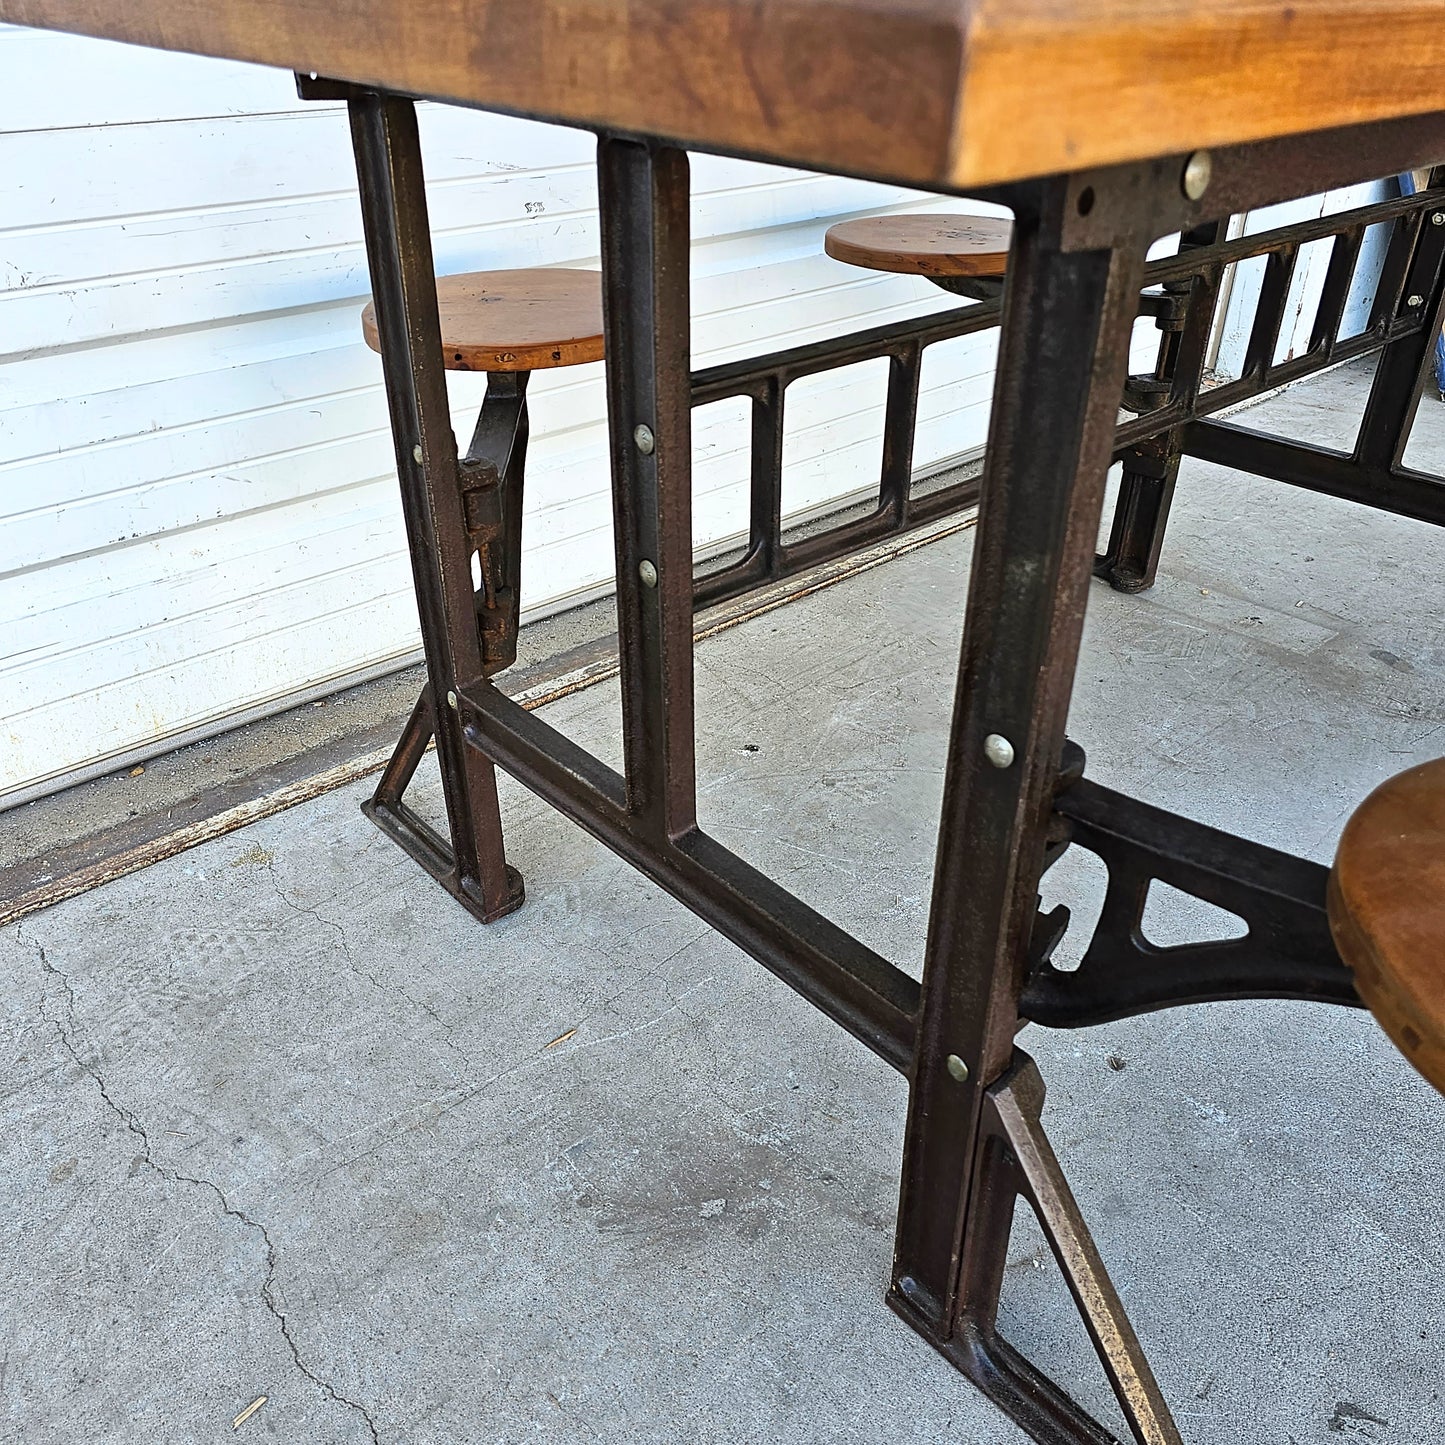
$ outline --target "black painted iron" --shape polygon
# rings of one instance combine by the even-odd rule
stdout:
[[[1123,452],[1121,481],[1108,546],[1095,563],[1095,573],[1121,592],[1141,592],[1154,584],[1182,454],[1180,428],[1172,427],[1135,443]],[[1191,276],[1170,278],[1160,283],[1162,293],[1175,303],[1157,322],[1162,333],[1155,370],[1151,378],[1131,378],[1125,394],[1125,407],[1141,412],[1172,399],[1187,407],[1196,404],[1223,268],[1217,264],[1207,264]],[[1224,227],[1214,221],[1181,235],[1180,254],[1206,249],[1218,240]]]
[[[1445,485],[1402,464],[1403,449],[1425,380],[1421,359],[1438,333],[1445,240],[1445,168],[1435,169],[1426,188],[1413,194],[1223,242],[1207,228],[1185,233],[1178,256],[1152,263],[1146,274],[1168,286],[1192,274],[1196,292],[1179,350],[1165,337],[1157,376],[1170,376],[1175,384],[1154,394],[1159,404],[1120,428],[1117,455],[1126,465],[1109,544],[1095,569],[1118,590],[1136,592],[1154,583],[1180,456],[1190,455],[1433,523],[1445,524]],[[1354,452],[1340,453],[1205,418],[1331,365],[1377,352],[1381,356]],[[1222,266],[1258,256],[1268,259],[1240,378],[1207,390],[1199,385]],[[1282,361],[1274,360],[1298,257],[1304,245],[1333,237],[1332,252],[1306,351]],[[1340,333],[1366,227],[1386,221],[1393,228],[1367,326],[1346,339]]]
[[[1102,913],[1077,970],[1057,970],[1049,959],[1070,922],[1064,906],[1036,918],[1030,949],[1029,974],[1020,999],[1025,1018],[1053,1027],[1081,1027],[1181,1004],[1259,997],[1288,998],[1360,1006],[1352,978],[1335,951],[1325,914],[1325,867],[1185,819],[1083,779],[1057,793],[1053,811],[1066,825],[1064,839],[1101,857],[1109,873]],[[1153,945],[1143,933],[1143,919],[1150,888],[1157,881],[1230,912],[1248,927],[1244,936],[1173,946]]]

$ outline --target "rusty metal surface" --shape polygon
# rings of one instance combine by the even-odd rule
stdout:
[[[1192,198],[1184,192],[1183,178],[1192,156],[1184,153],[1144,162],[1077,171],[1068,178],[1068,196],[1063,218],[1063,244],[1067,250],[1114,245],[1134,228],[1145,232],[1150,240],[1303,196],[1317,194],[1382,177],[1438,165],[1445,156],[1445,110],[1375,124],[1351,125],[1244,145],[1218,146],[1208,150],[1211,178],[1205,191]],[[991,197],[1012,205],[1010,187]]]
[[[1172,425],[1123,451],[1122,474],[1109,540],[1103,554],[1096,559],[1094,572],[1119,591],[1138,592],[1154,584],[1182,453],[1180,428]],[[1165,278],[1159,286],[1177,305],[1160,324],[1162,335],[1152,379],[1132,378],[1126,387],[1125,408],[1143,411],[1177,396],[1185,407],[1196,406],[1224,268],[1214,257],[1189,276]],[[1215,221],[1180,235],[1180,255],[1209,250],[1223,238],[1224,227]],[[1147,399],[1131,407],[1130,392]]]
[[[1139,314],[1154,316],[1162,334],[1153,377],[1131,377],[1124,394],[1141,415],[1121,426],[1115,441],[1124,472],[1108,543],[1094,571],[1121,592],[1144,591],[1156,575],[1181,456],[1189,454],[1428,521],[1445,521],[1445,492],[1436,480],[1403,467],[1398,458],[1371,460],[1369,437],[1402,435],[1409,428],[1400,408],[1382,416],[1381,409],[1411,392],[1402,377],[1419,375],[1427,307],[1404,305],[1418,286],[1434,286],[1445,229],[1424,224],[1445,202],[1439,176],[1425,191],[1229,240],[1212,221],[1183,234],[1178,254],[1147,263]],[[926,347],[998,325],[1002,283],[991,282],[983,304],[845,335],[697,371],[691,375],[691,405],[742,396],[752,407],[749,541],[736,559],[695,571],[694,607],[736,597],[975,504],[979,486],[973,479],[917,495],[912,482],[912,443],[922,360]],[[782,520],[782,466],[787,388],[801,378],[871,359],[887,359],[889,372],[878,496],[872,512],[797,540],[785,539]],[[469,536],[481,559],[482,586],[476,597],[485,675],[509,666],[515,655],[521,502],[526,449],[526,374],[493,376],[460,475]],[[1392,357],[1355,457],[1207,421],[1209,415],[1345,359],[1379,350]],[[1242,377],[1204,392],[1200,381],[1224,267],[1254,256],[1270,260]],[[415,716],[367,811],[443,883],[453,868],[448,841],[417,819],[401,798],[410,775],[404,761],[431,735],[427,711]],[[1273,360],[1295,261],[1303,245],[1333,237],[1334,245],[1308,350],[1281,363]],[[1370,321],[1358,335],[1342,339],[1339,333],[1365,229],[1386,222],[1395,228]]]
[[[1085,1326],[1136,1445],[1182,1445],[1181,1437],[1042,1125],[1044,1084],[1032,1059],[1016,1050],[1007,1069],[982,1095],[971,1183],[968,1230],[960,1249],[957,1322],[948,1335],[937,1334],[919,1298],[909,1288],[890,1295],[889,1304],[1041,1445],[1120,1445],[1119,1439],[999,1332],[997,1318],[1017,1200],[1023,1199],[1033,1211]]]
[[[599,143],[599,179],[603,201],[604,310],[608,357],[625,357],[626,365],[609,365],[609,423],[612,440],[625,765],[621,776],[482,680],[461,691],[461,714],[470,741],[664,886],[897,1067],[904,1068],[912,1046],[917,983],[703,833],[695,822],[691,719],[693,620],[690,454],[691,383],[687,348],[688,187],[686,157],[671,149],[604,137]],[[637,426],[649,427],[654,445],[646,452],[636,443]],[[653,582],[646,580],[642,563],[651,563]]]
[[[1016,211],[994,399],[948,756],[903,1167],[892,1287],[935,1341],[949,1340],[957,1326],[959,1270],[984,1091],[1008,1065],[1019,1020],[1018,997],[1040,873],[1113,436],[1144,260],[1145,239],[1110,250],[1069,253],[1059,246],[1063,186],[1041,187],[1032,206]],[[990,735],[1010,742],[1012,761],[999,767],[984,750]],[[963,1059],[969,1078],[961,1084],[945,1066],[950,1054]]]
[[[1017,222],[1003,301],[692,375],[688,358],[688,172],[683,152],[638,138],[602,136],[598,155],[625,763],[620,774],[504,695],[493,681],[514,617],[525,405],[521,384],[498,402],[461,464],[447,426],[418,150],[408,102],[351,97],[381,332],[432,682],[383,785],[396,805],[382,821],[460,896],[509,904],[492,765],[500,765],[681,900],[906,1076],[911,1089],[890,1304],[1041,1442],[1108,1445],[1114,1437],[996,1334],[996,1312],[1015,1198],[1028,1198],[1043,1225],[1138,1443],[1176,1445],[1179,1438],[1041,1127],[1042,1083],[1013,1043],[1027,1018],[1065,1026],[1203,998],[1279,996],[1357,1003],[1321,929],[1317,868],[1095,787],[1064,734],[1109,460],[1127,447],[1137,482],[1112,580],[1152,577],[1179,455],[1228,433],[1232,464],[1329,490],[1348,472],[1363,499],[1402,509],[1380,479],[1400,478],[1399,460],[1442,307],[1445,229],[1430,222],[1445,174],[1422,194],[1227,243],[1178,197],[1179,175],[1156,162],[1010,189]],[[696,822],[692,708],[693,609],[890,535],[973,498],[970,486],[912,497],[911,440],[921,355],[931,341],[1000,324],[1001,346],[948,760],[923,980],[920,984],[704,833]],[[868,357],[889,359],[888,417],[877,504],[872,514],[792,545],[781,533],[781,456],[786,390],[792,379]],[[1310,449],[1202,420],[1225,404],[1368,349],[1384,353],[1356,456],[1313,461]],[[739,563],[696,579],[692,567],[690,418],[693,405],[731,395],[753,400],[750,544]],[[1316,189],[1369,163],[1403,164],[1445,136],[1439,119],[1372,130],[1359,154],[1340,158],[1318,139],[1225,155],[1214,205]],[[1039,877],[1071,844],[1094,849],[1109,863],[1112,891],[1083,968],[1064,981],[1050,973],[1048,950],[1067,918],[1037,918]],[[1201,390],[1204,348],[1224,266],[1254,254],[1270,258],[1245,376],[1231,389]],[[1137,949],[1139,909],[1155,877],[1235,911],[1251,925],[1251,938],[1154,956]],[[1337,238],[1309,355],[1277,366],[1272,357],[1299,248],[1331,234]],[[1396,227],[1380,299],[1362,338],[1337,335],[1365,227],[1380,220]],[[409,827],[400,792],[436,724],[453,842]],[[1132,388],[1147,409],[1120,426],[1130,335],[1142,306],[1164,333],[1153,383]],[[1181,254],[1145,266],[1144,253],[1163,220],[1193,224]],[[486,550],[481,596],[473,596],[468,558]]]
[[[432,698],[443,699],[484,670],[470,565],[471,546],[442,360],[439,319],[418,131],[413,103],[397,97],[363,94],[348,101],[369,263],[408,541]],[[453,860],[444,882],[459,900],[485,923],[512,911],[523,902],[522,880],[505,861],[494,766],[466,745],[453,708],[433,709]]]
[[[474,578],[476,614],[484,675],[491,676],[515,663],[520,615],[523,486],[529,427],[526,394],[530,372],[490,372],[473,437],[459,465],[459,482],[468,537],[478,562]]]

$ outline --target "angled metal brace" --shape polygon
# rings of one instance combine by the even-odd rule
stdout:
[[[529,431],[526,396],[529,373],[489,373],[486,392],[469,447],[456,468],[464,525],[476,562],[473,578],[475,611],[484,676],[490,677],[515,663],[519,628],[522,506],[525,457]],[[406,803],[405,793],[436,731],[434,693],[429,685],[423,689],[372,797],[363,804],[365,814],[438,880],[446,884],[455,865],[451,843]]]
[[[1179,1432],[1042,1125],[1045,1086],[1033,1060],[1020,1052],[1012,1070],[986,1092],[985,1127],[997,1143],[995,1178],[990,1179],[988,1169],[981,1172],[980,1189],[998,1191],[1012,1213],[1012,1196],[1021,1196],[1030,1203],[1065,1279],[1126,1420],[1138,1445],[1182,1445]],[[1006,1256],[1005,1247],[983,1266],[992,1271]],[[1106,1441],[1114,1437],[1095,1425]]]
[[[1049,961],[1069,922],[1069,910],[1062,906],[1036,919],[1029,977],[1019,1004],[1022,1016],[1053,1028],[1087,1026],[1179,1004],[1258,997],[1281,997],[1360,1006],[1351,975],[1335,951],[1324,910],[1326,868],[1175,815],[1083,779],[1060,791],[1054,801],[1055,816],[1066,824],[1068,840],[1100,856],[1109,871],[1106,898],[1093,937],[1077,971],[1059,970]],[[1167,947],[1151,944],[1142,933],[1142,919],[1151,883],[1156,879],[1239,916],[1249,927],[1245,937]]]
[[[1065,1279],[1136,1445],[1182,1445],[1181,1437],[1046,1134],[1040,1119],[1046,1090],[1033,1059],[1019,1051],[1005,1074],[984,1093],[968,1231],[964,1242],[956,1320],[951,1335],[943,1339],[923,1328],[936,1347],[1041,1445],[1120,1445],[1118,1438],[998,1333],[996,1320],[1017,1198],[1030,1204]],[[889,1297],[894,1308],[915,1326],[906,1291]]]

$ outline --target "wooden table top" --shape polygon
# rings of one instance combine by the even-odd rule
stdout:
[[[570,123],[653,134],[699,148],[948,190],[1445,108],[1445,0],[0,0],[0,20],[290,68],[409,93]]]

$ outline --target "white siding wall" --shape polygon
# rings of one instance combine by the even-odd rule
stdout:
[[[359,342],[358,311],[368,287],[344,107],[299,103],[287,74],[0,26],[0,521],[0,803],[13,802],[415,657],[418,647],[378,359]],[[926,282],[846,268],[822,256],[822,233],[835,217],[880,209],[939,208],[938,200],[893,188],[698,156],[693,171],[695,364],[709,364],[956,304]],[[592,137],[505,118],[426,105],[421,115],[438,269],[598,263]],[[545,374],[534,381],[523,603],[533,615],[605,586],[612,570],[601,366]],[[798,513],[876,482],[883,400],[883,363],[802,383],[789,393],[787,506]],[[982,444],[995,338],[988,334],[935,348],[925,372],[916,459],[924,467]],[[705,546],[744,529],[747,432],[741,407],[721,403],[697,415],[697,537]],[[482,381],[453,377],[457,431],[469,435]]]
[[[1214,341],[1214,370],[1223,380],[1240,376],[1266,269],[1266,258],[1258,257],[1238,264],[1230,273],[1225,303],[1219,310]],[[1300,248],[1275,355],[1276,362],[1288,359],[1308,349],[1334,240],[1325,238]],[[1250,235],[1362,206],[1397,194],[1386,181],[1375,181],[1271,206],[1233,219],[1230,235]],[[1380,222],[1366,230],[1340,332],[1342,338],[1357,334],[1367,326],[1390,236],[1390,225]]]

